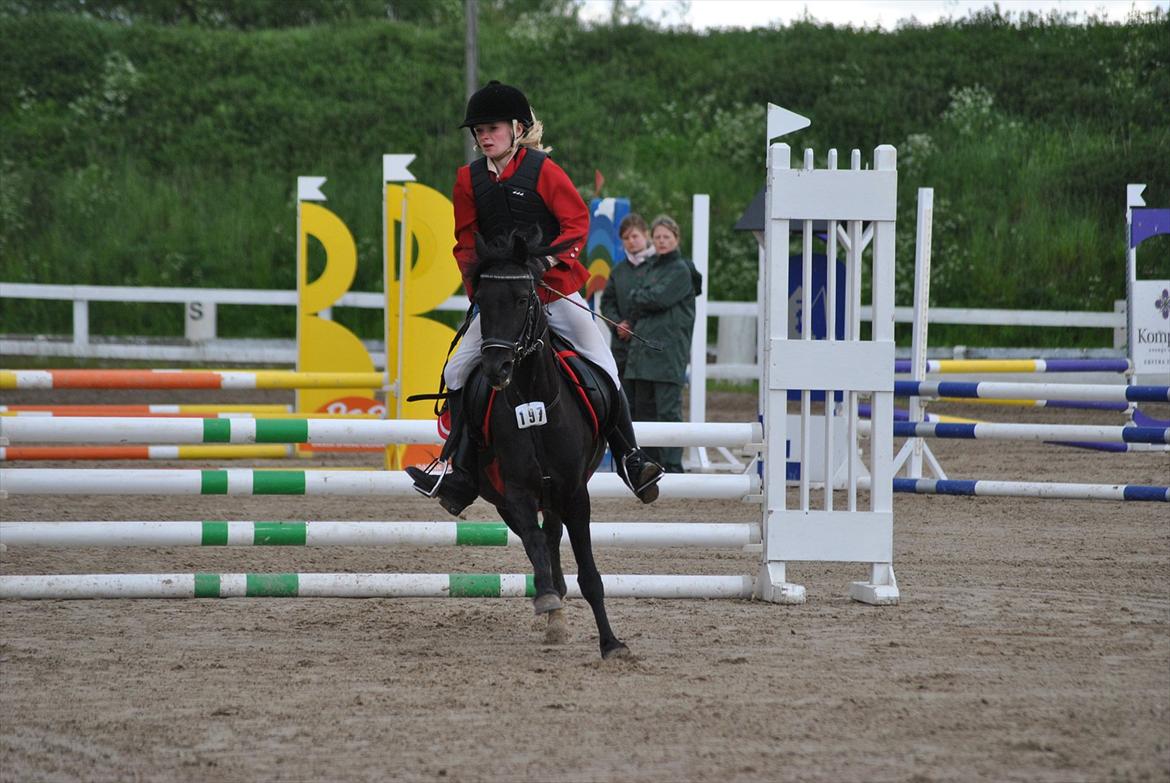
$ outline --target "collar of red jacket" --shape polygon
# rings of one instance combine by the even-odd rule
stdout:
[[[511,177],[516,171],[520,163],[526,154],[527,148],[520,145],[516,153],[504,168],[500,175],[496,175],[491,166],[487,167],[488,174],[494,181],[505,180]]]

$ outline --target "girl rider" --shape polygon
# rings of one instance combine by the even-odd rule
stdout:
[[[462,273],[466,294],[473,296],[469,281],[475,265],[475,233],[490,241],[515,229],[540,227],[543,243],[550,246],[573,240],[557,257],[547,257],[543,282],[567,297],[567,301],[541,288],[537,292],[547,312],[549,327],[573,343],[578,353],[604,369],[611,376],[617,399],[614,425],[607,439],[620,475],[644,504],[655,501],[663,469],[637,447],[629,411],[613,356],[578,292],[589,276],[579,259],[590,226],[587,208],[567,174],[547,156],[548,150],[540,145],[544,126],[535,119],[525,95],[517,88],[492,81],[469,98],[463,127],[469,128],[484,157],[458,170],[453,193],[456,244],[453,253]],[[476,315],[447,364],[443,377],[452,394],[447,398],[451,416],[451,431],[445,453],[449,451],[451,471],[443,477],[412,467],[407,469],[418,492],[438,497],[443,508],[457,516],[478,497],[476,452],[462,415],[461,389],[478,361],[482,342],[479,320]]]

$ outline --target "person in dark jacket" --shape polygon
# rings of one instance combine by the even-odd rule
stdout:
[[[626,394],[632,404],[633,390],[624,378],[632,332],[636,326],[630,301],[630,293],[638,287],[646,269],[644,262],[655,253],[649,239],[650,231],[645,219],[636,213],[630,213],[619,223],[619,234],[626,256],[624,260],[616,263],[612,269],[601,299],[601,314],[618,325],[613,330],[610,346]]]
[[[488,242],[516,230],[539,228],[544,245],[565,247],[557,256],[546,257],[542,281],[562,296],[540,288],[537,293],[546,310],[549,327],[570,341],[578,353],[601,367],[612,378],[616,392],[615,421],[607,440],[622,478],[643,503],[651,503],[658,497],[658,482],[664,470],[637,446],[628,406],[612,354],[578,291],[589,277],[579,259],[588,231],[588,209],[567,174],[546,154],[550,151],[541,145],[543,125],[537,121],[526,97],[519,89],[494,80],[470,97],[462,126],[469,129],[484,157],[457,170],[453,194],[456,245],[452,251],[461,271],[469,299],[474,295],[470,284],[475,266],[475,236],[480,233]],[[482,342],[479,320],[475,315],[446,367],[443,377],[452,394],[448,399],[452,427],[444,452],[451,471],[435,475],[414,467],[406,468],[417,490],[426,496],[437,496],[444,509],[456,516],[479,496],[475,449],[463,418],[460,391],[479,359]]]
[[[680,230],[677,222],[666,216],[660,216],[651,223],[651,237],[657,253],[645,262],[646,269],[638,286],[628,295],[639,335],[646,340],[661,345],[662,351],[656,351],[640,341],[631,343],[624,378],[633,389],[632,402],[635,421],[682,422],[682,391],[688,365],[695,322],[695,298],[701,291],[701,277],[690,262],[682,256],[679,247]],[[681,447],[646,449],[668,472],[683,473]]]

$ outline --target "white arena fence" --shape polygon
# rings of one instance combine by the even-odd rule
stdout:
[[[237,364],[296,364],[296,348],[293,340],[227,340],[217,337],[218,306],[296,306],[296,291],[208,288],[181,288],[11,283],[0,283],[0,300],[11,299],[71,302],[73,327],[71,335],[31,336],[0,334],[0,354],[12,356],[46,356],[75,358]],[[967,308],[931,308],[931,321],[936,324],[1011,325],[1062,328],[1104,328],[1114,330],[1114,348],[1124,345],[1126,316],[1123,299],[1113,312],[1011,310]],[[89,307],[91,302],[182,305],[186,316],[185,345],[163,344],[150,338],[102,337],[91,333]],[[746,320],[754,323],[761,310],[759,303],[747,301],[707,301],[706,313],[709,318],[726,319],[737,333],[755,335],[756,327],[730,323]],[[759,366],[743,358],[742,351],[735,357],[720,357],[706,368],[706,378],[748,380],[759,378]],[[383,309],[384,294],[369,292],[348,292],[337,302],[340,307]],[[384,369],[384,348],[379,340],[365,341],[378,369]],[[451,297],[438,307],[438,311],[465,312],[467,304],[463,297]],[[913,323],[913,307],[894,307],[894,318],[897,323]],[[868,322],[872,317],[872,307],[861,306],[861,319]],[[718,353],[718,349],[709,346],[708,353]]]

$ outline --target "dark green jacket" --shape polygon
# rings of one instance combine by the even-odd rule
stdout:
[[[662,346],[662,352],[655,351],[640,341],[630,341],[625,374],[626,379],[678,383],[683,383],[689,359],[695,319],[695,297],[701,290],[701,279],[691,263],[676,250],[663,256],[653,256],[642,265],[646,268],[639,286],[630,292],[629,299],[637,319],[637,332],[641,337]]]
[[[648,260],[636,266],[626,261],[616,264],[612,269],[601,299],[601,314],[615,322],[629,321],[632,328],[637,324],[633,312],[633,305],[630,299],[631,293],[639,286],[648,266]],[[627,360],[631,341],[623,341],[617,336],[615,327],[609,326],[612,333],[610,345],[612,353],[620,368]]]

